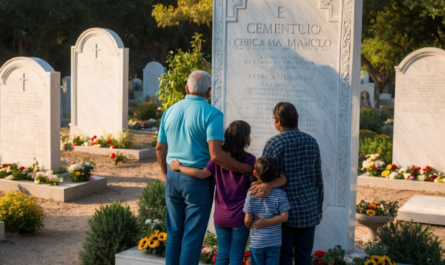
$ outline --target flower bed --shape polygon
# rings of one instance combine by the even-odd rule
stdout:
[[[58,184],[64,181],[64,178],[59,176],[55,174],[55,171],[51,170],[47,171],[41,171],[37,161],[30,167],[26,168],[18,163],[8,164],[2,164],[0,171],[0,179],[11,180],[19,181],[17,180],[32,181],[37,185],[42,184],[46,184],[49,186],[59,185]],[[62,168],[57,171],[59,173],[63,173],[66,171]]]
[[[60,145],[61,151],[67,150],[71,146],[91,146],[97,148],[123,149],[138,149],[133,143],[133,137],[134,135],[132,130],[123,130],[116,139],[113,134],[106,134],[102,136],[98,137],[95,135],[91,138],[87,136],[81,135],[74,135],[76,134],[70,136],[62,133],[60,133]]]

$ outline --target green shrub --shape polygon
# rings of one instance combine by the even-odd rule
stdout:
[[[115,254],[124,251],[137,245],[140,234],[140,228],[136,218],[131,211],[129,206],[122,206],[120,202],[114,202],[113,204],[104,206],[102,205],[88,222],[91,230],[86,232],[87,236],[83,245],[83,250],[78,254],[82,264],[88,265],[93,264],[115,264]]]
[[[36,197],[27,195],[20,192],[15,192],[13,191],[8,193],[0,199],[0,221],[4,221],[6,225],[6,230],[15,233],[34,233],[40,230],[44,226],[43,223],[44,217],[43,213],[43,209],[36,201]]]
[[[376,110],[374,110],[366,109],[361,112],[360,117],[360,130],[369,130],[377,133],[381,133],[382,127],[384,123],[380,116],[380,111]]]
[[[206,60],[204,53],[201,53],[201,43],[204,41],[201,39],[202,35],[195,33],[191,45],[193,48],[193,52],[184,52],[179,49],[177,54],[175,54],[171,51],[167,57],[167,62],[169,70],[159,78],[160,82],[159,90],[158,92],[159,98],[162,102],[162,109],[165,110],[172,105],[184,98],[186,94],[185,88],[188,77],[193,70],[203,70],[210,73],[211,69],[210,65]]]
[[[410,222],[397,221],[396,223],[389,223],[385,226],[379,229],[377,234],[380,238],[382,243],[387,246],[387,256],[398,263],[417,264],[428,265],[426,264],[436,265],[445,264],[445,260],[442,260],[442,256],[445,252],[441,245],[441,241],[430,232],[430,227]]]
[[[134,113],[137,113],[139,119],[142,120],[147,120],[152,118],[156,118],[156,114],[157,106],[155,101],[147,97],[142,100],[138,100],[135,107],[134,108]]]
[[[154,181],[149,181],[143,191],[138,203],[139,207],[139,221],[141,224],[145,223],[146,219],[156,220],[155,219],[166,221],[166,211],[167,211],[165,195],[165,183],[158,179]]]
[[[387,164],[391,164],[392,162],[393,139],[389,135],[380,134],[380,135],[368,130],[360,130],[359,149],[359,154],[363,161],[365,155],[372,154],[376,154],[376,153],[380,154],[379,160],[383,161]]]

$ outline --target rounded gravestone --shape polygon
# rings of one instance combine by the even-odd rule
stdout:
[[[148,95],[151,96],[155,96],[157,92],[159,89],[159,83],[160,85],[159,77],[161,77],[165,72],[165,68],[159,63],[154,61],[149,63],[148,63],[144,69],[144,77],[143,81],[144,83],[143,87],[144,91],[144,97]]]
[[[60,131],[60,73],[55,71],[47,62],[39,58],[17,57],[6,62],[0,69],[0,157],[1,163],[19,163],[27,168],[35,162],[34,158],[38,161],[40,166],[45,169],[60,169],[60,141],[59,137]]]
[[[72,62],[72,72],[71,77],[73,103],[72,107],[71,116],[70,133],[74,134],[90,136],[110,133],[117,134],[128,127],[127,117],[128,111],[128,56],[129,50],[125,48],[121,39],[116,33],[108,29],[96,28],[91,28],[81,34],[76,43],[72,48],[71,58]]]

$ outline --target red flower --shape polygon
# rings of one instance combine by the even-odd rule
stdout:
[[[22,171],[26,168],[22,166],[23,167],[20,167],[21,172]]]
[[[314,255],[318,257],[324,257],[326,254],[326,252],[321,250],[316,250],[318,251],[315,251]]]
[[[429,182],[434,182],[432,178]]]
[[[430,166],[426,166],[426,169],[430,169],[431,167]]]
[[[370,205],[369,208],[370,209],[372,210],[374,207],[375,206]]]
[[[382,205],[378,203],[374,204],[377,206],[381,206]]]
[[[316,257],[316,258],[318,262],[318,264],[323,265],[326,263],[319,257]]]
[[[394,164],[392,164],[392,168],[396,168],[398,167]]]
[[[79,136],[77,136],[77,139],[79,139]]]
[[[5,168],[6,168],[6,164],[3,164],[2,167]]]
[[[73,145],[76,146],[78,145],[77,142],[74,142]]]
[[[216,263],[217,253],[215,253],[215,255],[213,257],[213,263]]]
[[[251,252],[249,251],[245,253],[243,257],[246,258],[251,256]]]
[[[422,169],[420,168],[422,167],[418,167],[418,170]]]
[[[377,170],[377,167],[373,166],[373,170]]]
[[[412,170],[413,172],[417,171],[417,168],[413,168]]]
[[[12,169],[14,165],[12,164],[9,165]]]
[[[110,157],[112,158],[110,159],[115,159],[116,155],[115,153],[112,153]]]
[[[148,123],[144,123],[144,126],[148,126]]]
[[[65,138],[68,138],[68,135],[65,134]]]
[[[94,174],[90,173],[90,177]]]
[[[113,149],[115,149],[117,147],[114,145],[110,147]]]
[[[389,201],[388,206],[389,207],[391,207],[391,203]]]
[[[96,145],[98,143],[92,142],[92,145]]]
[[[93,137],[94,139],[98,137],[96,136],[95,134]]]
[[[109,140],[106,142],[110,145],[111,144],[111,140]]]

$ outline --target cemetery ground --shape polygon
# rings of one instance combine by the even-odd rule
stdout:
[[[80,264],[78,256],[86,236],[85,231],[89,230],[88,221],[101,204],[108,204],[115,200],[119,200],[124,204],[128,204],[134,213],[138,214],[138,207],[137,203],[147,182],[152,180],[161,178],[161,174],[155,158],[140,161],[130,160],[116,167],[110,157],[69,151],[61,152],[61,165],[66,167],[71,163],[80,161],[85,156],[91,157],[96,163],[95,175],[108,177],[108,189],[84,198],[66,203],[43,199],[38,199],[38,203],[44,208],[45,219],[44,223],[45,227],[35,235],[14,235],[10,233],[6,233],[6,241],[0,242],[0,264]],[[400,207],[414,195],[428,195],[445,197],[445,193],[420,191],[396,190],[357,186],[357,203],[361,200],[371,201],[377,198],[394,201],[399,201]],[[149,146],[154,132],[147,132],[143,134],[135,134],[135,141],[140,145]],[[365,248],[361,239],[367,231],[360,225],[356,223],[355,248]],[[445,227],[439,226],[431,226],[433,233],[443,241],[442,245],[445,247]],[[68,133],[68,128],[62,128],[62,133]],[[0,192],[0,197],[4,196],[5,192]]]

